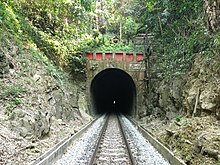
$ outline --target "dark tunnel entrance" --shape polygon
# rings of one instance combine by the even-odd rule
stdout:
[[[105,113],[112,112],[122,113],[128,115],[132,115],[135,113],[136,95],[136,88],[133,80],[129,74],[122,70],[113,68],[109,68],[111,69],[106,69],[97,74],[92,81],[90,89],[92,109],[93,113],[97,115],[97,114],[101,114]]]

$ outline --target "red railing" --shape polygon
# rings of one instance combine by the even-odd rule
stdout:
[[[142,53],[125,53],[121,52],[117,53],[110,53],[112,52],[102,53],[101,52],[91,53],[90,52],[86,54],[88,59],[91,60],[95,60],[102,61],[100,60],[111,61],[124,61],[129,62],[136,61],[140,61],[144,59],[144,54]]]

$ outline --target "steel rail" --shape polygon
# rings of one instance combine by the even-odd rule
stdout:
[[[132,153],[130,149],[129,144],[126,138],[125,133],[123,128],[122,123],[119,118],[119,115],[116,115],[117,120],[119,127],[120,133],[122,137],[123,141],[125,144],[126,148],[126,152],[128,155],[129,160],[131,164],[132,165],[136,165],[136,164],[132,155]],[[109,122],[109,118],[111,114],[107,117],[107,119],[104,126],[103,127],[100,134],[95,150],[90,162],[89,165],[96,165],[96,158],[99,153],[98,154],[100,146],[104,135],[107,129],[108,124]]]
[[[119,117],[122,115],[117,115],[118,120],[120,129],[122,133],[123,138],[126,145],[129,157],[132,165],[136,165],[135,160],[132,154],[132,151],[130,149],[129,144],[126,137],[125,132],[125,130],[123,128],[122,123]]]
[[[96,147],[94,151],[94,154],[93,154],[91,159],[89,165],[93,165],[93,161],[94,162],[99,148],[97,147],[99,147],[103,136],[107,127],[109,119],[109,114],[106,119],[105,124],[104,124],[102,129],[101,130],[97,143]]]

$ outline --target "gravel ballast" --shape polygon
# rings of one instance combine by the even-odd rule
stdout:
[[[133,154],[135,161],[138,165],[170,165],[168,161],[164,159],[160,153],[144,138],[141,134],[126,117],[122,116],[122,121],[124,130],[127,138],[129,142],[130,148]]]
[[[62,158],[57,161],[55,165],[88,165],[90,161],[96,146],[98,139],[100,135],[100,132],[105,122],[105,116],[102,116],[94,122],[94,123],[83,136],[79,139],[71,146],[69,148],[66,153],[62,156]],[[125,134],[126,137],[130,147],[134,160],[134,162],[138,165],[170,165],[168,161],[164,159],[162,155],[146,140],[126,117],[122,116],[121,120]]]
[[[94,151],[94,146],[96,145],[99,134],[105,121],[105,116],[102,116],[94,122],[94,123],[82,137],[76,142],[75,142],[73,146],[70,146],[70,147],[67,151],[62,157],[62,158],[57,161],[55,165],[88,165],[88,161],[89,162]]]

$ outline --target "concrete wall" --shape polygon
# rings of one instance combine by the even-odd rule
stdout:
[[[124,53],[126,52],[114,53],[110,52],[104,53],[94,52],[96,53],[89,53],[87,54],[87,58],[89,59],[87,63],[87,69],[86,74],[87,76],[88,104],[89,109],[91,109],[90,88],[91,83],[94,77],[100,72],[106,69],[111,68],[117,68],[122,70],[129,74],[133,80],[136,86],[136,105],[134,111],[134,116],[132,117],[137,117],[139,112],[143,109],[142,105],[144,97],[143,96],[145,87],[144,86],[144,81],[145,64],[143,58],[143,54],[139,53]],[[92,114],[92,112],[89,113]]]

